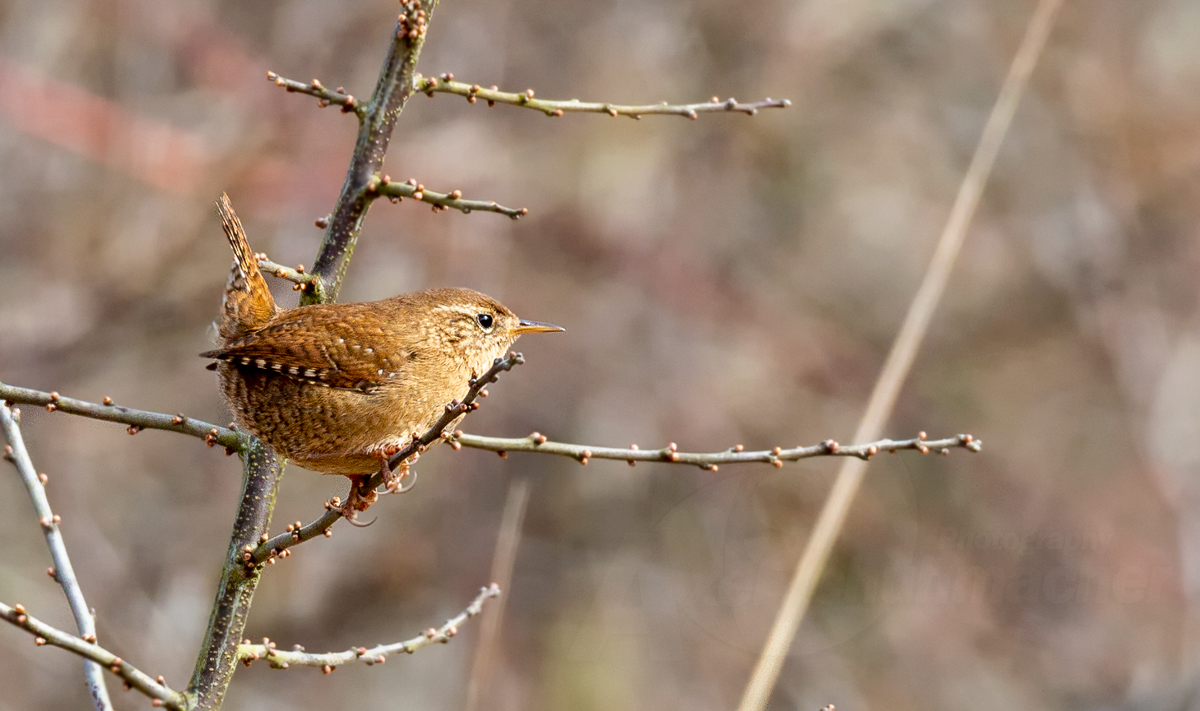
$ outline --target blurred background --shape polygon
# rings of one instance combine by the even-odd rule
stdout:
[[[443,96],[413,98],[400,120],[386,169],[395,178],[531,210],[523,220],[380,203],[370,212],[341,297],[363,301],[434,286],[470,286],[495,296],[524,316],[566,325],[568,333],[521,340],[529,364],[504,377],[465,430],[516,437],[534,430],[578,443],[706,450],[847,441],[917,285],[1034,3],[979,0],[639,0],[446,0],[434,15],[421,70],[551,98],[641,103],[790,97],[792,109],[686,119],[544,114]],[[774,709],[1191,708],[1200,702],[1200,234],[1200,4],[1190,0],[1067,0],[1020,107],[941,307],[886,432],[892,436],[976,434],[985,452],[877,457],[772,697]],[[212,205],[227,190],[256,248],[285,264],[311,263],[354,143],[354,119],[270,85],[266,70],[370,95],[398,8],[385,0],[155,3],[145,0],[4,0],[0,23],[0,381],[226,423],[229,418],[203,360],[231,258]],[[380,521],[365,531],[342,525],[267,571],[246,633],[319,652],[405,639],[457,613],[489,581],[504,500],[516,481],[530,492],[490,674],[474,680],[488,709],[727,709],[736,705],[838,462],[698,469],[443,450],[422,458],[416,490],[371,509]],[[104,645],[181,689],[192,673],[241,485],[239,463],[193,439],[25,408],[24,433],[56,511]],[[474,619],[454,641],[372,669],[238,669],[226,708],[465,708],[481,627]],[[69,629],[71,622],[25,492],[14,475],[0,474],[0,598]],[[89,708],[78,659],[0,627],[0,709]],[[346,482],[288,468],[274,526],[314,518]],[[112,683],[120,709],[148,703]]]

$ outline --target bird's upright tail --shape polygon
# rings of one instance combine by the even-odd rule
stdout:
[[[262,328],[278,310],[257,262],[257,257],[251,248],[242,226],[225,193],[216,203],[223,227],[234,254],[234,260],[225,291],[221,316],[218,326],[221,337],[228,341]]]

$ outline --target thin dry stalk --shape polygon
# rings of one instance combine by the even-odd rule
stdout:
[[[1033,15],[985,127],[931,261],[874,388],[853,441],[868,441],[878,437],[890,414],[935,311],[1001,145],[1063,0],[1041,0]],[[760,711],[765,708],[797,630],[810,603],[812,594],[863,478],[867,462],[848,458],[843,464],[804,551],[741,702],[738,711]]]
[[[510,584],[529,496],[529,484],[527,479],[521,478],[511,484],[507,495],[494,555],[491,573],[494,584],[505,590],[511,590]],[[474,660],[468,688],[467,711],[475,711],[482,707],[482,700],[490,678],[494,655],[506,605],[509,596],[500,599],[484,617],[481,624],[481,634]]]

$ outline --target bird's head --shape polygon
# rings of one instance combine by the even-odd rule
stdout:
[[[490,297],[470,289],[452,288],[420,292],[422,306],[430,321],[426,326],[432,331],[431,336],[453,351],[454,355],[467,361],[478,372],[485,370],[497,358],[501,357],[519,336],[526,333],[551,332],[563,332],[564,328],[548,323],[521,319],[506,307]]]

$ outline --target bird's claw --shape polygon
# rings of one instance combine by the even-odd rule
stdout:
[[[406,467],[404,473],[398,476],[393,477],[385,483],[385,490],[380,492],[380,494],[401,494],[406,493],[412,489],[415,485],[417,480],[417,471],[408,469]],[[410,478],[409,484],[401,487],[401,482],[406,478]]]
[[[363,490],[366,479],[360,477],[351,479],[351,488],[346,501],[340,508],[341,516],[351,524],[358,527],[365,527],[374,523],[376,519],[364,523],[357,520],[358,513],[365,510],[378,500],[378,494],[373,490]]]
[[[399,464],[396,471],[393,471],[387,462],[385,461],[381,469],[384,482],[384,491],[379,493],[389,494],[404,493],[410,490],[415,483],[416,479],[416,471],[410,468],[410,464],[406,461]],[[411,476],[413,481],[406,486],[400,486],[401,482]]]

